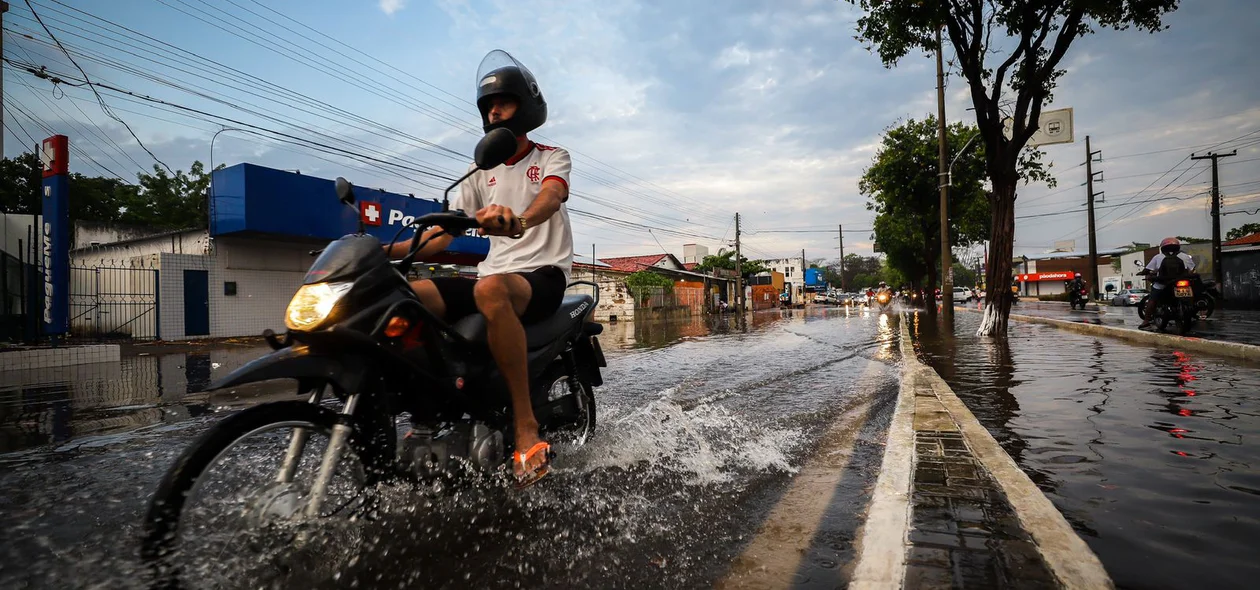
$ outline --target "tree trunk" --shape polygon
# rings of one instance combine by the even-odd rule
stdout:
[[[986,290],[983,318],[977,336],[1005,336],[1012,302],[1011,283],[1011,263],[1013,254],[1015,195],[1017,176],[1011,174],[1003,178],[993,178],[993,195],[991,203],[992,230],[986,274]]]

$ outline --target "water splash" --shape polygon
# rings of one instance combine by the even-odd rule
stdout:
[[[604,431],[587,446],[579,450],[580,456],[574,462],[586,470],[615,468],[641,470],[659,475],[667,473],[682,475],[684,483],[705,484],[728,482],[733,477],[749,471],[771,471],[795,472],[788,455],[801,437],[800,430],[759,425],[747,417],[734,414],[725,408],[705,403],[685,405],[675,397],[677,389],[671,388],[663,391],[659,398],[641,407],[614,407],[605,409]],[[716,401],[734,394],[709,396]]]

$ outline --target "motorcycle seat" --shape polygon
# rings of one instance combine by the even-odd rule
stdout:
[[[565,295],[557,311],[548,318],[524,326],[528,349],[532,350],[543,347],[554,342],[583,320],[593,303],[592,297],[588,295]],[[478,313],[463,317],[453,325],[453,329],[468,342],[485,346],[487,341],[485,316]]]

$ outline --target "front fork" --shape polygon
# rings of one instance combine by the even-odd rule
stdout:
[[[359,394],[352,394],[348,397],[337,422],[334,426],[306,506],[305,513],[307,517],[317,517],[327,494],[327,488],[341,459],[350,436],[353,431],[352,418],[358,403]],[[276,481],[283,484],[291,483],[298,467],[302,454],[310,436],[310,430],[303,428],[296,428],[292,434],[286,456],[278,473]],[[312,393],[308,401],[312,404],[319,404],[323,396],[324,388],[322,387]]]

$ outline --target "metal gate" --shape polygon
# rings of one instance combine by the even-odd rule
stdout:
[[[113,340],[154,340],[160,338],[158,317],[159,307],[158,302],[159,270],[152,268],[146,268],[139,264],[118,264],[113,266],[83,267],[71,266],[70,274],[69,330],[71,339],[96,341]]]

